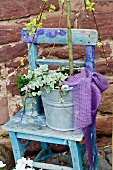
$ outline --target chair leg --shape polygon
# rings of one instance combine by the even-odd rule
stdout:
[[[74,141],[68,141],[71,153],[73,165],[73,170],[82,170],[82,160],[80,151],[80,147],[78,143]]]
[[[15,162],[16,164],[17,160],[23,157],[24,157],[24,153],[21,141],[21,139],[19,139],[16,137],[16,133],[12,132],[9,132],[10,139],[12,144],[12,147],[14,155]]]
[[[96,131],[96,127],[92,128],[91,127],[92,137],[92,147],[94,159],[94,170],[98,170],[98,156],[97,151],[98,153],[96,143],[96,135],[95,137]]]

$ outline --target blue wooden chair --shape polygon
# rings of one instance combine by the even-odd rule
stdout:
[[[9,133],[10,138],[12,145],[15,161],[15,162],[19,159],[24,156],[24,154],[28,147],[30,143],[30,141],[40,141],[42,146],[42,150],[41,151],[36,157],[34,160],[34,167],[55,170],[83,170],[82,160],[85,153],[86,152],[85,145],[81,145],[80,143],[83,139],[83,134],[75,134],[74,131],[63,132],[54,130],[46,126],[40,126],[36,125],[35,120],[33,124],[28,122],[26,124],[20,121],[20,115],[22,111],[19,111],[12,119],[3,126],[3,128],[7,130]],[[34,37],[28,35],[28,31],[22,30],[22,41],[26,43],[28,43],[29,53],[29,64],[31,69],[32,69],[36,68],[38,64],[42,64],[55,65],[59,66],[60,65],[65,65],[65,66],[69,64],[68,60],[53,60],[45,59],[47,60],[39,59],[38,58],[38,48],[37,44],[49,43],[50,44],[66,44],[68,43],[67,36],[67,29],[45,28],[40,28],[36,33]],[[95,49],[96,44],[98,39],[98,34],[96,30],[84,29],[72,29],[72,43],[78,45],[85,45],[86,47],[86,59],[84,62],[80,61],[74,61],[73,65],[78,66],[83,66],[87,67],[92,73],[94,71]],[[72,167],[68,167],[64,166],[49,164],[40,162],[43,158],[47,158],[52,155],[52,153],[49,147],[49,143],[65,145],[69,146],[71,154],[72,160]],[[97,155],[94,154],[94,169],[97,170],[98,168],[98,160]],[[29,140],[24,144],[26,145],[22,145],[21,140],[21,139],[25,139]],[[92,144],[94,140],[93,130],[95,129],[92,129]],[[93,153],[94,151],[95,153],[95,148],[94,143],[93,145]],[[91,169],[89,168],[87,167],[87,169]],[[26,116],[25,119],[26,121]]]

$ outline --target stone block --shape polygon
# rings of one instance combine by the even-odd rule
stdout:
[[[97,135],[103,135],[110,136],[112,133],[112,124],[113,118],[112,117],[108,117],[104,118],[100,117],[102,118],[97,118],[96,122],[97,126],[96,125],[97,131]]]
[[[1,36],[0,41],[0,45],[6,44],[14,42],[17,42],[21,40],[21,29],[25,26],[21,25],[17,24],[19,25],[0,25],[0,38]]]
[[[98,170],[111,170],[112,167],[110,165],[107,160],[104,159],[106,158],[102,157],[104,156],[99,154],[98,157],[99,165]]]
[[[98,109],[99,112],[103,114],[108,114],[108,113],[112,114],[113,112],[113,80],[110,84],[109,88],[105,91],[104,91],[102,95],[102,99],[100,105]]]
[[[57,12],[57,14],[55,11],[54,13],[50,14],[52,13],[47,13],[46,16],[46,20],[43,21],[43,27],[47,28],[51,28],[49,27],[54,28],[59,28],[57,27],[62,28],[66,28],[67,26],[67,16],[68,15],[64,14],[61,19],[61,12]],[[71,27],[73,28],[74,27],[74,23],[76,18],[76,16],[77,15],[73,14],[71,16]]]
[[[20,67],[21,63],[20,61],[15,61],[17,62],[10,62],[6,63],[6,67],[11,68],[16,68]],[[28,60],[23,58],[24,64],[24,66],[27,66],[28,64]],[[12,73],[14,71],[13,69]]]
[[[7,97],[2,97],[0,100],[0,125],[2,125],[6,123],[9,119],[8,106],[8,102]]]
[[[102,74],[111,73],[113,72],[113,59],[109,59],[107,60],[109,65],[109,67],[106,63],[106,60],[104,59],[103,58],[101,62],[101,60],[96,62],[95,67],[96,72],[98,72]]]
[[[113,10],[113,5],[112,1],[108,1],[102,0],[104,1],[99,0],[98,2],[95,0],[92,2],[96,2],[95,7],[95,11],[94,11],[97,22],[97,23],[99,30],[102,40],[107,39],[112,39],[113,37],[112,33],[113,27],[113,21],[112,16],[113,12],[112,8]],[[94,19],[92,13],[93,12],[88,12],[88,16],[90,17],[87,17],[87,12],[85,11],[81,11],[79,16],[78,19],[78,28],[86,28],[93,29],[97,28],[95,26]]]
[[[112,141],[111,137],[103,136],[98,137],[97,135],[97,147],[101,147],[110,146],[112,145]]]
[[[5,0],[6,1],[1,1],[0,6],[0,20],[4,20],[15,19],[24,17],[32,15],[36,15],[39,14],[43,6],[43,3],[45,3],[41,0],[23,0],[25,1],[21,0],[13,0],[12,2]],[[49,0],[49,1],[46,5],[45,10],[48,10],[50,5],[50,4],[54,4],[56,6],[56,10],[59,10],[59,6],[58,1],[54,0]]]
[[[0,49],[0,54],[1,54],[0,58],[0,62],[6,62],[15,58],[20,57],[24,57],[24,54],[26,57],[27,53],[27,44],[23,43],[19,43],[15,44],[13,46],[9,45],[4,46],[1,48]]]

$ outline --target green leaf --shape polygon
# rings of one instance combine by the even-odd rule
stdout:
[[[56,8],[53,4],[50,4],[50,7],[49,12],[53,12]]]
[[[91,11],[95,9],[93,8],[95,4],[94,2],[90,2],[89,0],[86,0],[86,10],[90,10]]]
[[[41,18],[41,19],[46,20],[45,14],[43,12]]]
[[[29,23],[27,23],[25,28],[22,29],[27,30],[29,31],[31,28],[31,24]]]
[[[38,91],[37,94],[39,96],[43,93],[40,91]]]
[[[35,99],[31,102],[34,104],[36,104],[37,103]],[[36,91],[36,93],[37,93],[37,92]]]
[[[54,10],[57,8],[52,4],[50,4],[50,8]]]
[[[33,109],[33,104],[28,102],[26,102],[26,106],[27,106],[31,109]]]
[[[36,18],[32,18],[30,21],[30,24],[34,26],[36,26]]]
[[[65,103],[64,102],[63,98],[60,98],[59,102],[61,103]]]
[[[28,93],[28,97],[32,97],[32,93]]]
[[[47,93],[50,93],[51,89],[50,85],[46,85],[45,88]]]
[[[41,1],[48,2],[48,0],[47,0],[43,0]]]
[[[24,66],[24,60],[22,58],[20,61],[21,66]]]
[[[32,92],[32,95],[35,97],[37,94],[37,92]]]
[[[99,48],[102,46],[102,42],[98,42],[97,45]]]
[[[34,111],[33,114],[36,115],[39,113],[36,111]]]
[[[41,22],[37,24],[36,23],[36,28],[42,28],[42,23]]]
[[[59,3],[64,3],[64,0],[59,0]]]
[[[23,99],[20,99],[19,106],[22,107],[24,106],[22,100]]]

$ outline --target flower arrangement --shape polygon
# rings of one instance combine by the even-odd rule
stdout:
[[[39,97],[41,94],[40,88],[42,87],[45,88],[46,92],[49,93],[50,93],[51,90],[56,89],[61,89],[62,84],[64,80],[68,77],[67,68],[65,67],[61,67],[56,70],[49,70],[48,65],[44,64],[46,65],[41,65],[35,69],[33,70],[28,70],[28,73],[24,75],[24,79],[29,80],[29,81],[26,85],[25,84],[23,88],[21,88],[21,92],[25,92],[26,89],[26,94],[27,92],[30,97],[34,96],[32,97],[34,97],[38,95]]]
[[[31,115],[38,114],[38,111],[34,109],[34,105],[38,104],[37,103],[36,98],[37,96],[41,96],[41,88],[44,88],[48,94],[49,93],[54,89],[58,89],[60,91],[64,80],[69,76],[68,71],[69,73],[69,68],[67,67],[62,67],[64,66],[57,68],[59,69],[54,70],[50,70],[48,67],[48,65],[44,64],[45,65],[40,65],[40,66],[33,70],[32,70],[28,68],[28,69],[27,73],[23,74],[18,76],[16,82],[14,83],[13,81],[13,84],[17,86],[19,90],[21,96],[20,103],[20,107],[23,108],[23,112],[22,116],[25,112],[27,106],[31,111]],[[17,73],[11,73],[10,72],[9,77],[14,75]],[[10,81],[10,85],[12,83],[9,78],[8,83],[8,85]],[[34,99],[29,101],[28,100],[29,98]],[[61,100],[60,98],[59,100]]]

